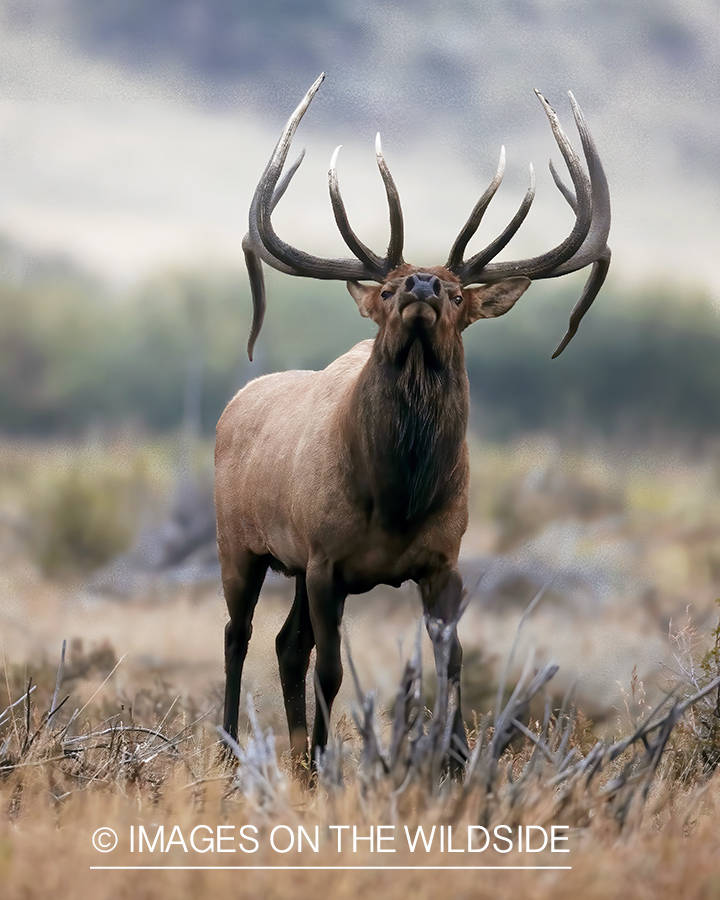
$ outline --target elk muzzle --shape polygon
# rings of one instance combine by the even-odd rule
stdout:
[[[433,326],[439,317],[442,303],[441,297],[442,285],[440,279],[432,273],[417,272],[408,276],[403,285],[403,293],[399,300],[398,308],[405,324],[429,328]]]

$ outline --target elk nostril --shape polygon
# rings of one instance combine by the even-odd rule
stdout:
[[[441,283],[439,279],[435,276],[432,281],[432,288],[435,295],[439,297],[441,292]]]
[[[414,275],[410,275],[406,280],[405,284],[405,288],[407,292],[412,292],[415,286],[416,279]]]

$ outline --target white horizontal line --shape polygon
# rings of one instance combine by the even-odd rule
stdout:
[[[286,870],[299,871],[316,870],[327,871],[336,870],[369,871],[393,871],[437,870],[458,871],[502,870],[572,870],[572,866],[421,866],[315,866],[308,865],[304,866],[90,866],[90,870],[200,870],[213,871],[222,870],[245,871],[265,871]]]

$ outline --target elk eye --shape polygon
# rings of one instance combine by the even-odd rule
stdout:
[[[462,303],[463,297],[461,294],[453,297],[453,301],[456,305],[460,305]]]
[[[382,299],[387,299],[393,296],[393,291],[383,291],[381,294]]]

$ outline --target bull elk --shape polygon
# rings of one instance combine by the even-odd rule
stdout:
[[[337,226],[354,259],[319,258],[288,245],[274,231],[270,216],[301,162],[302,155],[280,180],[293,136],[324,76],[319,76],[289,119],[253,196],[243,247],[252,288],[253,320],[248,345],[250,360],[266,309],[262,262],[288,275],[344,280],[361,313],[378,326],[376,339],[362,341],[322,371],[287,371],[251,380],[229,403],[217,426],[215,499],[222,582],[230,618],[225,631],[225,730],[236,737],[241,675],[251,633],[254,609],[268,567],[295,577],[294,603],[275,643],[293,756],[307,755],[306,678],[312,648],[316,647],[315,686],[329,714],[342,680],[340,628],[346,595],[412,580],[418,583],[425,615],[452,625],[447,681],[454,696],[453,748],[461,760],[468,753],[459,697],[462,650],[453,626],[465,592],[457,563],[460,544],[468,523],[468,448],[465,442],[470,394],[461,332],[477,320],[506,314],[534,279],[559,277],[591,265],[592,270],[555,357],[566,347],[602,285],[609,266],[610,198],[603,168],[579,106],[570,98],[587,166],[586,172],[547,101],[537,92],[575,189],[568,189],[550,163],[554,181],[576,216],[570,233],[557,247],[532,258],[493,263],[524,221],[534,197],[534,176],[518,211],[501,234],[467,260],[465,251],[503,177],[504,151],[495,177],[472,211],[454,243],[445,266],[419,267],[403,262],[403,220],[399,196],[377,140],[376,155],[389,206],[390,238],[386,256],[377,256],[352,231],[338,186],[335,150],[329,173],[330,198]],[[318,704],[311,744],[310,763],[328,739],[327,721]]]

